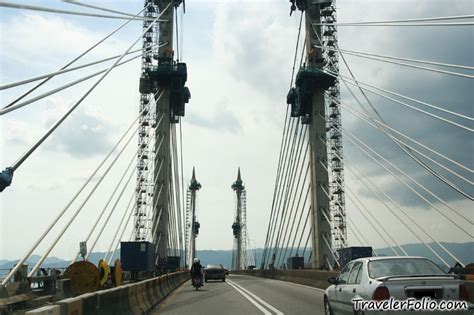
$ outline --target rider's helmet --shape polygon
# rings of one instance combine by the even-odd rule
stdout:
[[[199,258],[194,258],[193,261],[193,263],[200,263],[200,262]]]

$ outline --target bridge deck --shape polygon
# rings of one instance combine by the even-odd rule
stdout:
[[[259,314],[324,314],[323,299],[323,290],[281,281],[256,277],[236,275],[230,275],[225,282],[208,282],[196,292],[189,281],[179,288],[157,307],[151,314],[223,314]]]

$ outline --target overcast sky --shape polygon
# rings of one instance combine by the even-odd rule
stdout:
[[[192,96],[183,121],[185,182],[189,182],[193,165],[201,185],[198,202],[198,214],[201,226],[198,244],[199,249],[231,249],[234,196],[231,187],[240,165],[247,192],[248,230],[254,246],[263,248],[271,205],[297,31],[299,13],[289,18],[289,3],[284,0],[267,1],[187,1],[183,29],[183,59],[188,65],[188,83]],[[141,61],[134,61],[113,71],[44,144],[16,172],[13,184],[0,195],[0,260],[20,257],[74,194],[136,116],[139,102],[138,84]],[[3,84],[56,70],[117,27],[122,21],[6,9],[0,10],[0,80]],[[474,37],[471,27],[339,27],[339,46],[345,49],[474,66]],[[347,60],[357,79],[473,117],[474,92],[472,80],[444,75],[347,56]],[[93,82],[89,81],[1,117],[0,168],[11,165]],[[370,99],[390,125],[473,169],[473,139],[470,132],[451,126],[371,94]],[[414,1],[337,1],[339,22],[354,22],[474,14],[473,2],[469,0],[446,1],[436,0]],[[472,240],[366,158],[345,139],[344,154],[353,161],[440,241],[466,242]],[[438,194],[453,207],[472,219],[472,203],[451,191],[413,163],[385,137],[343,110],[344,126]],[[93,221],[135,150],[132,146],[68,231],[52,254],[66,259],[73,256]],[[382,221],[386,230],[402,243],[419,242],[384,209],[350,172],[346,171],[346,183]],[[142,26],[137,20],[85,58],[85,62],[120,54],[139,36]],[[143,5],[141,0],[91,1],[87,2],[132,13],[140,11]],[[100,65],[55,78],[36,93],[36,95],[105,67]],[[377,248],[385,246],[348,201],[347,213]],[[133,189],[131,185],[117,211],[97,249],[105,250]],[[26,85],[0,93],[2,107],[33,85]],[[79,7],[51,0],[26,2],[58,8],[84,10]],[[443,207],[443,211],[464,228],[472,231],[473,227]],[[352,106],[357,106],[346,89],[342,87],[342,100]],[[36,253],[41,253],[60,228],[56,227]],[[473,195],[472,186],[448,177]],[[457,122],[473,127],[469,121],[458,118]],[[358,244],[350,233],[350,243]]]

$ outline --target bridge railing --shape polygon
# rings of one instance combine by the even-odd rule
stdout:
[[[146,314],[160,303],[165,297],[182,284],[189,279],[189,272],[177,272],[158,277],[105,290],[88,293],[78,296],[58,301],[53,305],[46,306],[26,312],[25,314],[38,314],[63,315],[72,314],[77,315],[122,314]]]

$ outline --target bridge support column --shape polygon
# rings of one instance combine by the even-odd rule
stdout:
[[[156,111],[157,123],[155,137],[155,152],[154,183],[153,204],[154,218],[153,227],[157,227],[153,232],[153,242],[155,242],[157,261],[161,259],[166,259],[168,255],[169,233],[169,215],[170,170],[170,132],[171,128],[170,115],[170,86],[158,84],[158,97],[163,90],[163,94],[156,104]],[[157,52],[158,56],[171,55],[172,58],[173,44],[174,6],[167,8],[171,1],[158,1],[159,12],[163,12],[166,9],[162,17],[164,21],[159,23],[159,43],[169,43],[159,48]]]
[[[312,104],[309,119],[310,160],[311,166],[311,214],[310,218],[312,251],[311,258],[311,266],[315,269],[329,268],[329,265],[333,265],[333,256],[331,252],[331,224],[324,218],[323,211],[328,213],[329,209],[329,200],[323,189],[328,193],[327,149],[326,145],[322,143],[320,139],[326,139],[326,121],[324,89],[318,88],[312,96]],[[321,27],[317,25],[311,25],[311,21],[314,23],[319,23],[321,19],[320,14],[320,4],[314,1],[308,1],[306,13],[306,47],[308,54],[308,67],[322,70],[325,65],[321,49],[315,49],[315,45],[322,46],[322,43],[318,40],[318,36],[321,40]],[[314,29],[319,35],[315,35]],[[329,247],[325,241],[329,242]]]

